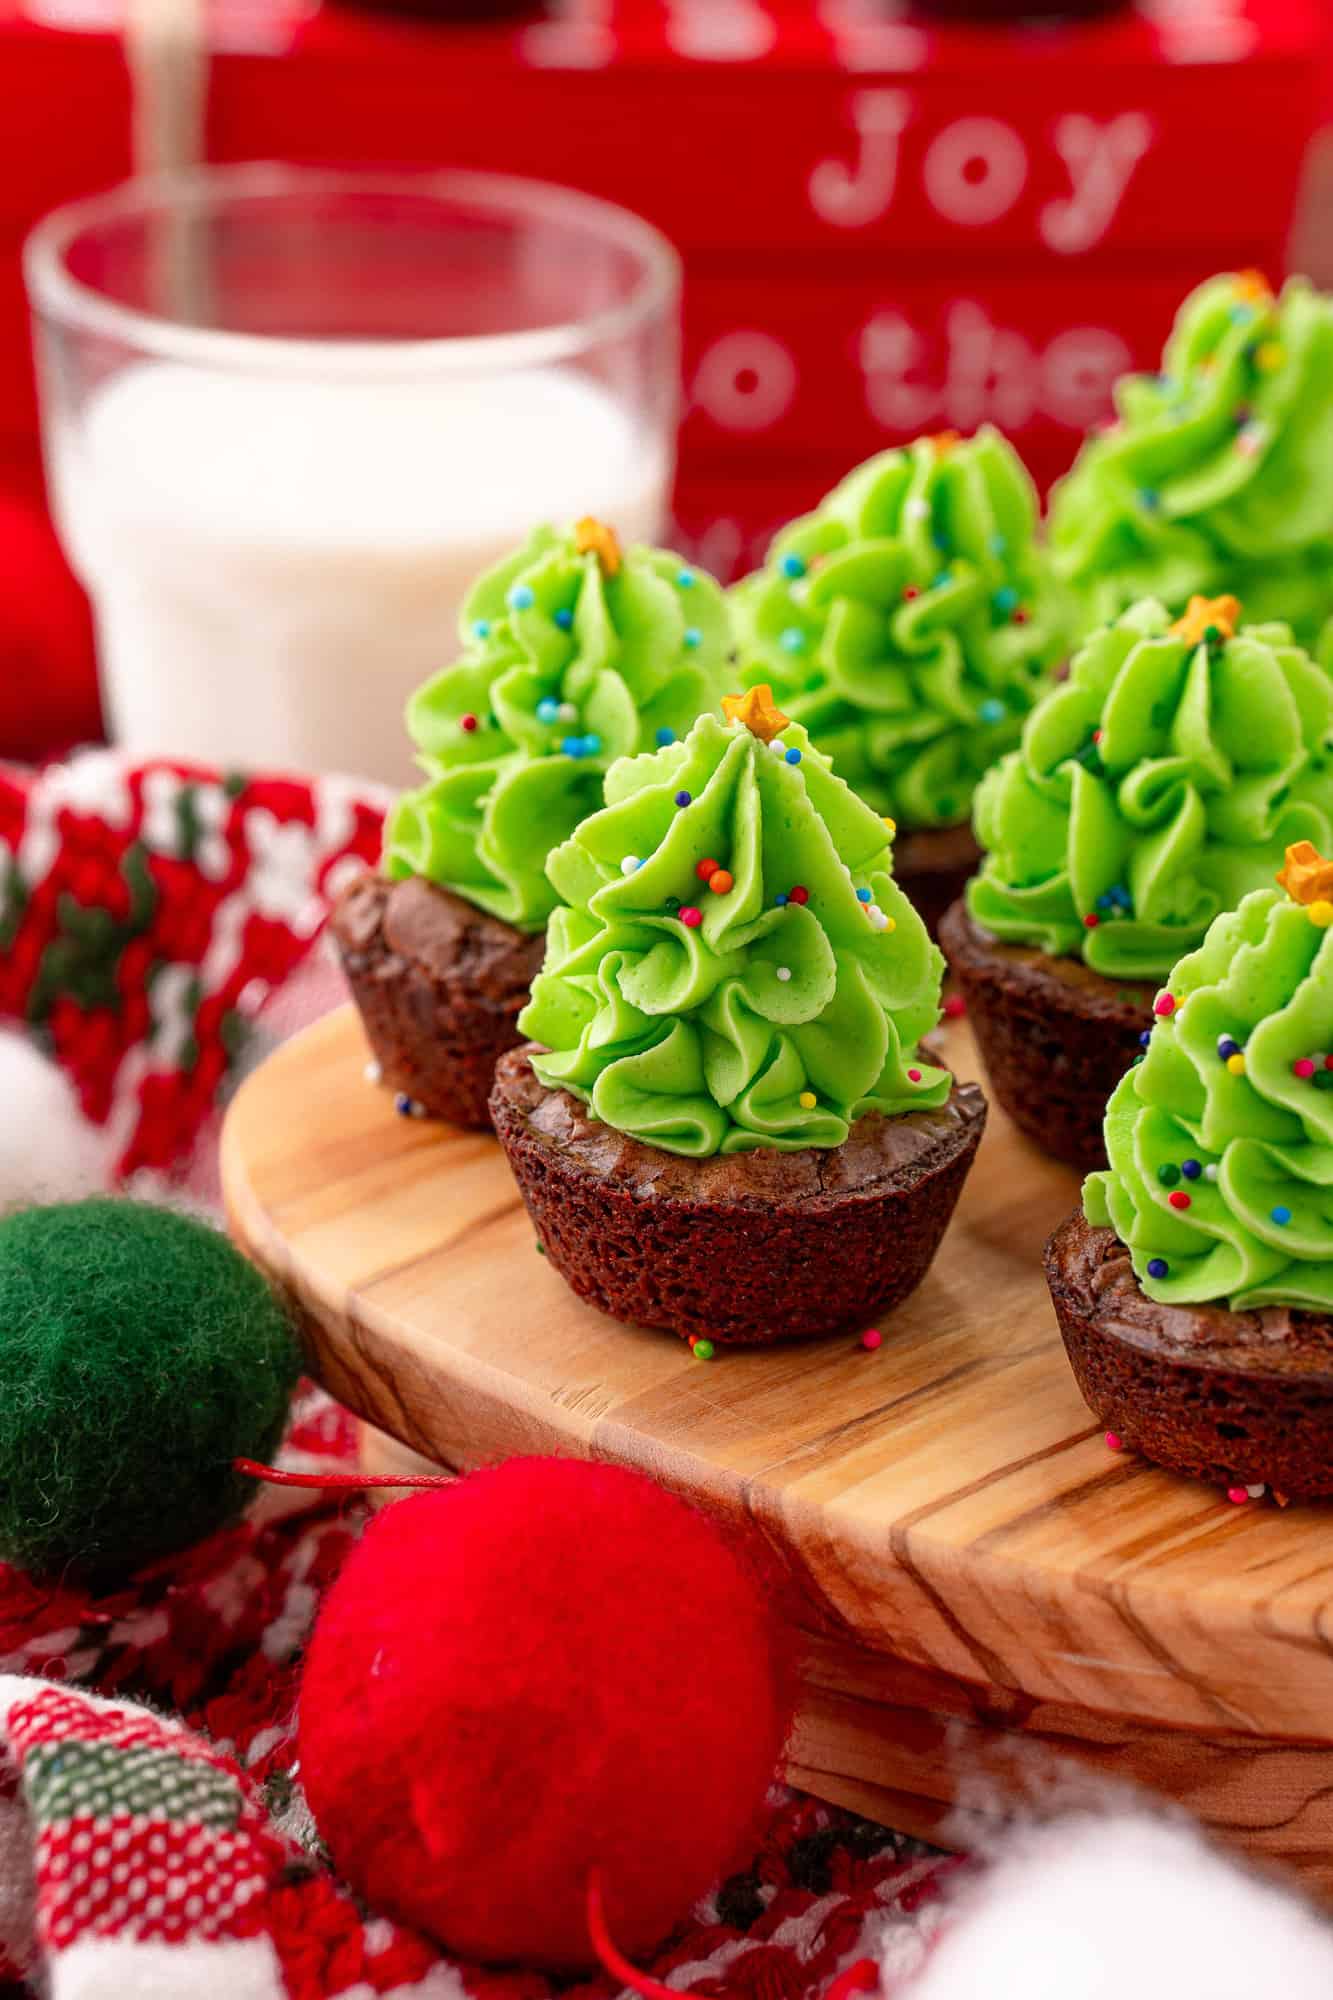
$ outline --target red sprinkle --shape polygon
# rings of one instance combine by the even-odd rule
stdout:
[[[1168,993],[1162,993],[1154,1000],[1153,1010],[1155,1015],[1162,1018],[1169,1017],[1176,1009],[1176,999]]]
[[[798,884],[790,889],[788,893],[788,902],[803,905],[809,902],[809,890],[804,886]]]
[[[943,1012],[946,1018],[955,1019],[963,1017],[966,1012],[966,1002],[964,996],[959,993],[953,993],[946,997],[943,1004]]]
[[[914,1068],[910,1068],[907,1072],[908,1079],[914,1083],[919,1083],[922,1079],[922,1074],[919,1069]]]
[[[1307,1079],[1313,1076],[1315,1072],[1315,1066],[1313,1058],[1297,1058],[1292,1065],[1293,1072],[1298,1078]]]
[[[1083,920],[1084,926],[1089,929],[1094,929],[1100,926],[1100,917],[1095,913],[1088,913]]]
[[[1250,1497],[1245,1487],[1234,1486],[1227,1491],[1227,1498],[1232,1504],[1239,1505],[1247,1503]]]
[[[1103,737],[1103,729],[1099,727],[1092,732],[1092,739],[1093,744],[1099,744]]]
[[[713,874],[717,872],[720,866],[718,861],[712,858],[704,858],[696,865],[695,872],[698,879],[707,882]]]
[[[474,733],[478,727],[478,719],[475,714],[467,713],[462,716],[459,723],[460,729],[466,733]]]
[[[909,585],[903,589],[902,596],[905,601],[913,601],[919,597],[920,593],[919,588],[913,585]]]
[[[1168,1194],[1168,1204],[1177,1210],[1188,1210],[1192,1204],[1191,1196],[1183,1190],[1177,1189]]]
[[[685,906],[680,909],[678,913],[680,921],[686,926],[692,928],[698,927],[702,922],[702,912],[695,906]]]
[[[1324,1069],[1333,1071],[1333,1054],[1327,1054],[1324,1059]]]
[[[1120,1436],[1111,1430],[1105,1434],[1105,1444],[1107,1449],[1113,1452],[1121,1451],[1123,1442]]]
[[[1025,625],[1029,620],[1029,613],[1026,608],[1019,606],[1012,614],[1012,622],[1018,625]]]
[[[879,1330],[871,1329],[864,1333],[861,1339],[861,1346],[865,1349],[873,1351],[881,1346],[883,1337]]]

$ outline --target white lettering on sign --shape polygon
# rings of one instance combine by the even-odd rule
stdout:
[[[833,39],[837,62],[848,71],[901,72],[925,67],[929,51],[929,40],[924,30],[899,17],[905,10],[906,0],[818,0],[817,17]]]
[[[751,433],[771,428],[787,413],[795,397],[799,371],[790,350],[776,337],[756,330],[739,330],[718,338],[704,353],[697,366],[691,388],[691,404],[702,409],[724,430]]]
[[[615,54],[616,41],[611,22],[613,0],[549,0],[550,17],[523,30],[519,45],[523,59],[536,68],[591,69],[609,66]]]
[[[1038,235],[1047,247],[1072,256],[1097,244],[1111,228],[1136,167],[1151,149],[1155,135],[1151,120],[1141,111],[1125,111],[1102,123],[1082,113],[1066,113],[1052,127],[1050,146],[1069,180],[1069,193],[1046,202],[1037,219]],[[1023,138],[1012,125],[990,116],[968,116],[951,121],[932,136],[921,163],[925,196],[938,215],[959,227],[980,228],[997,222],[1015,208],[1027,187],[1031,161]],[[820,219],[838,228],[864,228],[889,216],[903,179],[903,136],[917,113],[911,93],[890,87],[854,91],[847,103],[847,115],[856,141],[851,159],[823,158],[810,171],[807,186],[812,208]]]
[[[758,0],[667,0],[669,16],[665,32],[668,45],[677,53],[694,60],[751,61],[767,53],[776,39],[775,23]]]
[[[980,304],[959,299],[945,313],[943,341],[933,340],[897,310],[875,312],[862,329],[858,350],[868,410],[886,430],[911,433],[939,422],[969,432],[985,421],[1017,433],[1039,416],[1082,431],[1106,416],[1113,382],[1132,362],[1122,337],[1102,327],[1071,328],[1058,333],[1042,348],[1016,329],[997,326]]]
[[[827,158],[814,167],[807,182],[811,204],[819,217],[837,227],[861,228],[889,213],[897,184],[901,136],[912,115],[911,98],[903,91],[885,89],[856,92],[849,103],[849,114],[860,144],[853,164]]]
[[[1028,164],[1026,149],[1016,130],[994,118],[979,116],[960,119],[945,127],[928,147],[923,166],[924,187],[932,204],[945,218],[959,224],[976,227],[994,222],[1015,206],[1026,184]]]
[[[1040,235],[1050,248],[1066,255],[1086,251],[1103,237],[1119,207],[1135,167],[1150,149],[1154,130],[1146,114],[1126,111],[1102,126],[1082,114],[1068,114],[1057,121],[1053,134],[1054,146],[1068,169],[1071,185],[1070,196],[1047,203],[1039,218]]]
[[[1186,63],[1242,61],[1253,53],[1259,41],[1259,29],[1244,0],[1141,0],[1142,10],[1157,25],[1163,53],[1169,62]]]

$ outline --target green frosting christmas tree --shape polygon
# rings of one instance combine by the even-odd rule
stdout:
[[[407,724],[429,782],[399,799],[387,824],[385,864],[390,876],[422,875],[522,930],[541,930],[557,900],[544,870],[548,855],[599,802],[602,777],[616,759],[655,744],[668,744],[718,699],[731,642],[726,600],[715,581],[668,552],[636,545],[622,552],[612,530],[587,519],[566,534],[540,527],[520,550],[479,579],[461,613],[462,657],[418,690],[408,705]]]
[[[1127,1246],[1143,1289],[1157,1301],[1176,1305],[1226,1301],[1236,1310],[1274,1306],[1329,1313],[1333,1307],[1333,868],[1310,843],[1292,846],[1280,878],[1286,890],[1258,889],[1213,923],[1201,948],[1181,960],[1156,1003],[1156,1018],[1146,1055],[1121,1081],[1107,1109],[1106,1134],[1109,1169],[1089,1177],[1084,1210],[1093,1226],[1112,1226]]]
[[[943,1104],[952,1086],[948,1073],[921,1060],[916,1044],[938,1019],[943,961],[918,916],[894,883],[886,827],[759,687],[723,702],[729,720],[703,715],[684,741],[615,766],[606,779],[606,802],[550,857],[550,877],[567,905],[551,917],[546,960],[518,1026],[547,1049],[532,1061],[542,1083],[573,1092],[605,1123],[651,1145],[695,1157],[756,1148],[836,1147],[863,1112],[903,1113]]]
[[[855,470],[811,513],[779,534],[763,568],[731,592],[745,678],[766,680],[853,790],[908,828],[938,828],[965,821],[976,781],[1017,740],[1023,718],[1048,683],[1048,670],[1064,657],[1067,635],[1064,602],[1036,540],[1037,500],[1031,481],[1011,447],[992,429],[962,442],[949,433],[882,453]]]
[[[1261,274],[1252,271],[1210,279],[1184,302],[1165,350],[1160,374],[1125,377],[1115,391],[1119,422],[1089,442],[1051,498],[1051,546],[1059,570],[1080,597],[1087,625],[1110,619],[1138,597],[1153,596],[1178,607],[1193,594],[1235,590],[1256,622],[1281,618],[1311,647],[1333,610],[1333,303],[1295,278],[1276,297]]]
[[[1333,679],[1300,648],[1283,625],[1241,626],[1236,599],[1198,600],[1174,624],[1160,603],[1146,601],[1091,637],[1074,661],[1068,681],[1046,695],[1025,726],[1022,745],[990,773],[977,793],[975,829],[988,858],[968,888],[968,907],[977,924],[1005,941],[1038,947],[1051,956],[1079,956],[1109,978],[1162,978],[1181,955],[1199,944],[1213,918],[1273,879],[1288,844],[1306,838],[1327,847],[1333,839]]]

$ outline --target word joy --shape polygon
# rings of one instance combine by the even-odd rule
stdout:
[[[1068,180],[1068,191],[1049,200],[1039,209],[1035,224],[1043,245],[1062,255],[1082,254],[1099,242],[1111,227],[1136,167],[1149,152],[1155,134],[1147,114],[1127,110],[1102,123],[1079,112],[1057,118],[1048,140]],[[986,227],[1011,213],[1026,191],[1033,168],[1028,143],[1013,126],[998,118],[979,115],[960,117],[942,126],[930,139],[920,159],[921,186],[928,204],[941,219],[959,226]],[[826,158],[812,168],[807,190],[814,212],[827,224],[844,229],[862,229],[890,215],[902,180],[905,137],[917,114],[912,94],[893,87],[854,91],[847,106],[855,141],[851,159]]]

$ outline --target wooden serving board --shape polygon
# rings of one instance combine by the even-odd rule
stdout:
[[[754,1521],[780,1557],[807,1654],[804,1700],[789,1759],[792,1782],[900,1828],[961,1845],[1013,1799],[1084,1798],[1090,1783],[1140,1781],[1182,1802],[1226,1835],[1333,1894],[1333,1522],[1327,1508],[1231,1507],[1220,1494],[1108,1451],[1069,1374],[1039,1265],[1042,1240],[1077,1198],[1073,1173],[1042,1158],[996,1113],[937,1263],[917,1293],[883,1324],[884,1345],[873,1353],[844,1338],[698,1361],[673,1337],[620,1326],[578,1300],[542,1258],[498,1145],[490,1138],[396,1115],[391,1094],[364,1081],[365,1043],[349,1008],[285,1045],[242,1086],[223,1135],[224,1190],[235,1237],[298,1303],[317,1372],[336,1396],[418,1455],[456,1469],[517,1452],[569,1451],[632,1463],[725,1516]],[[965,1024],[948,1029],[949,1058],[963,1075],[977,1072]]]

